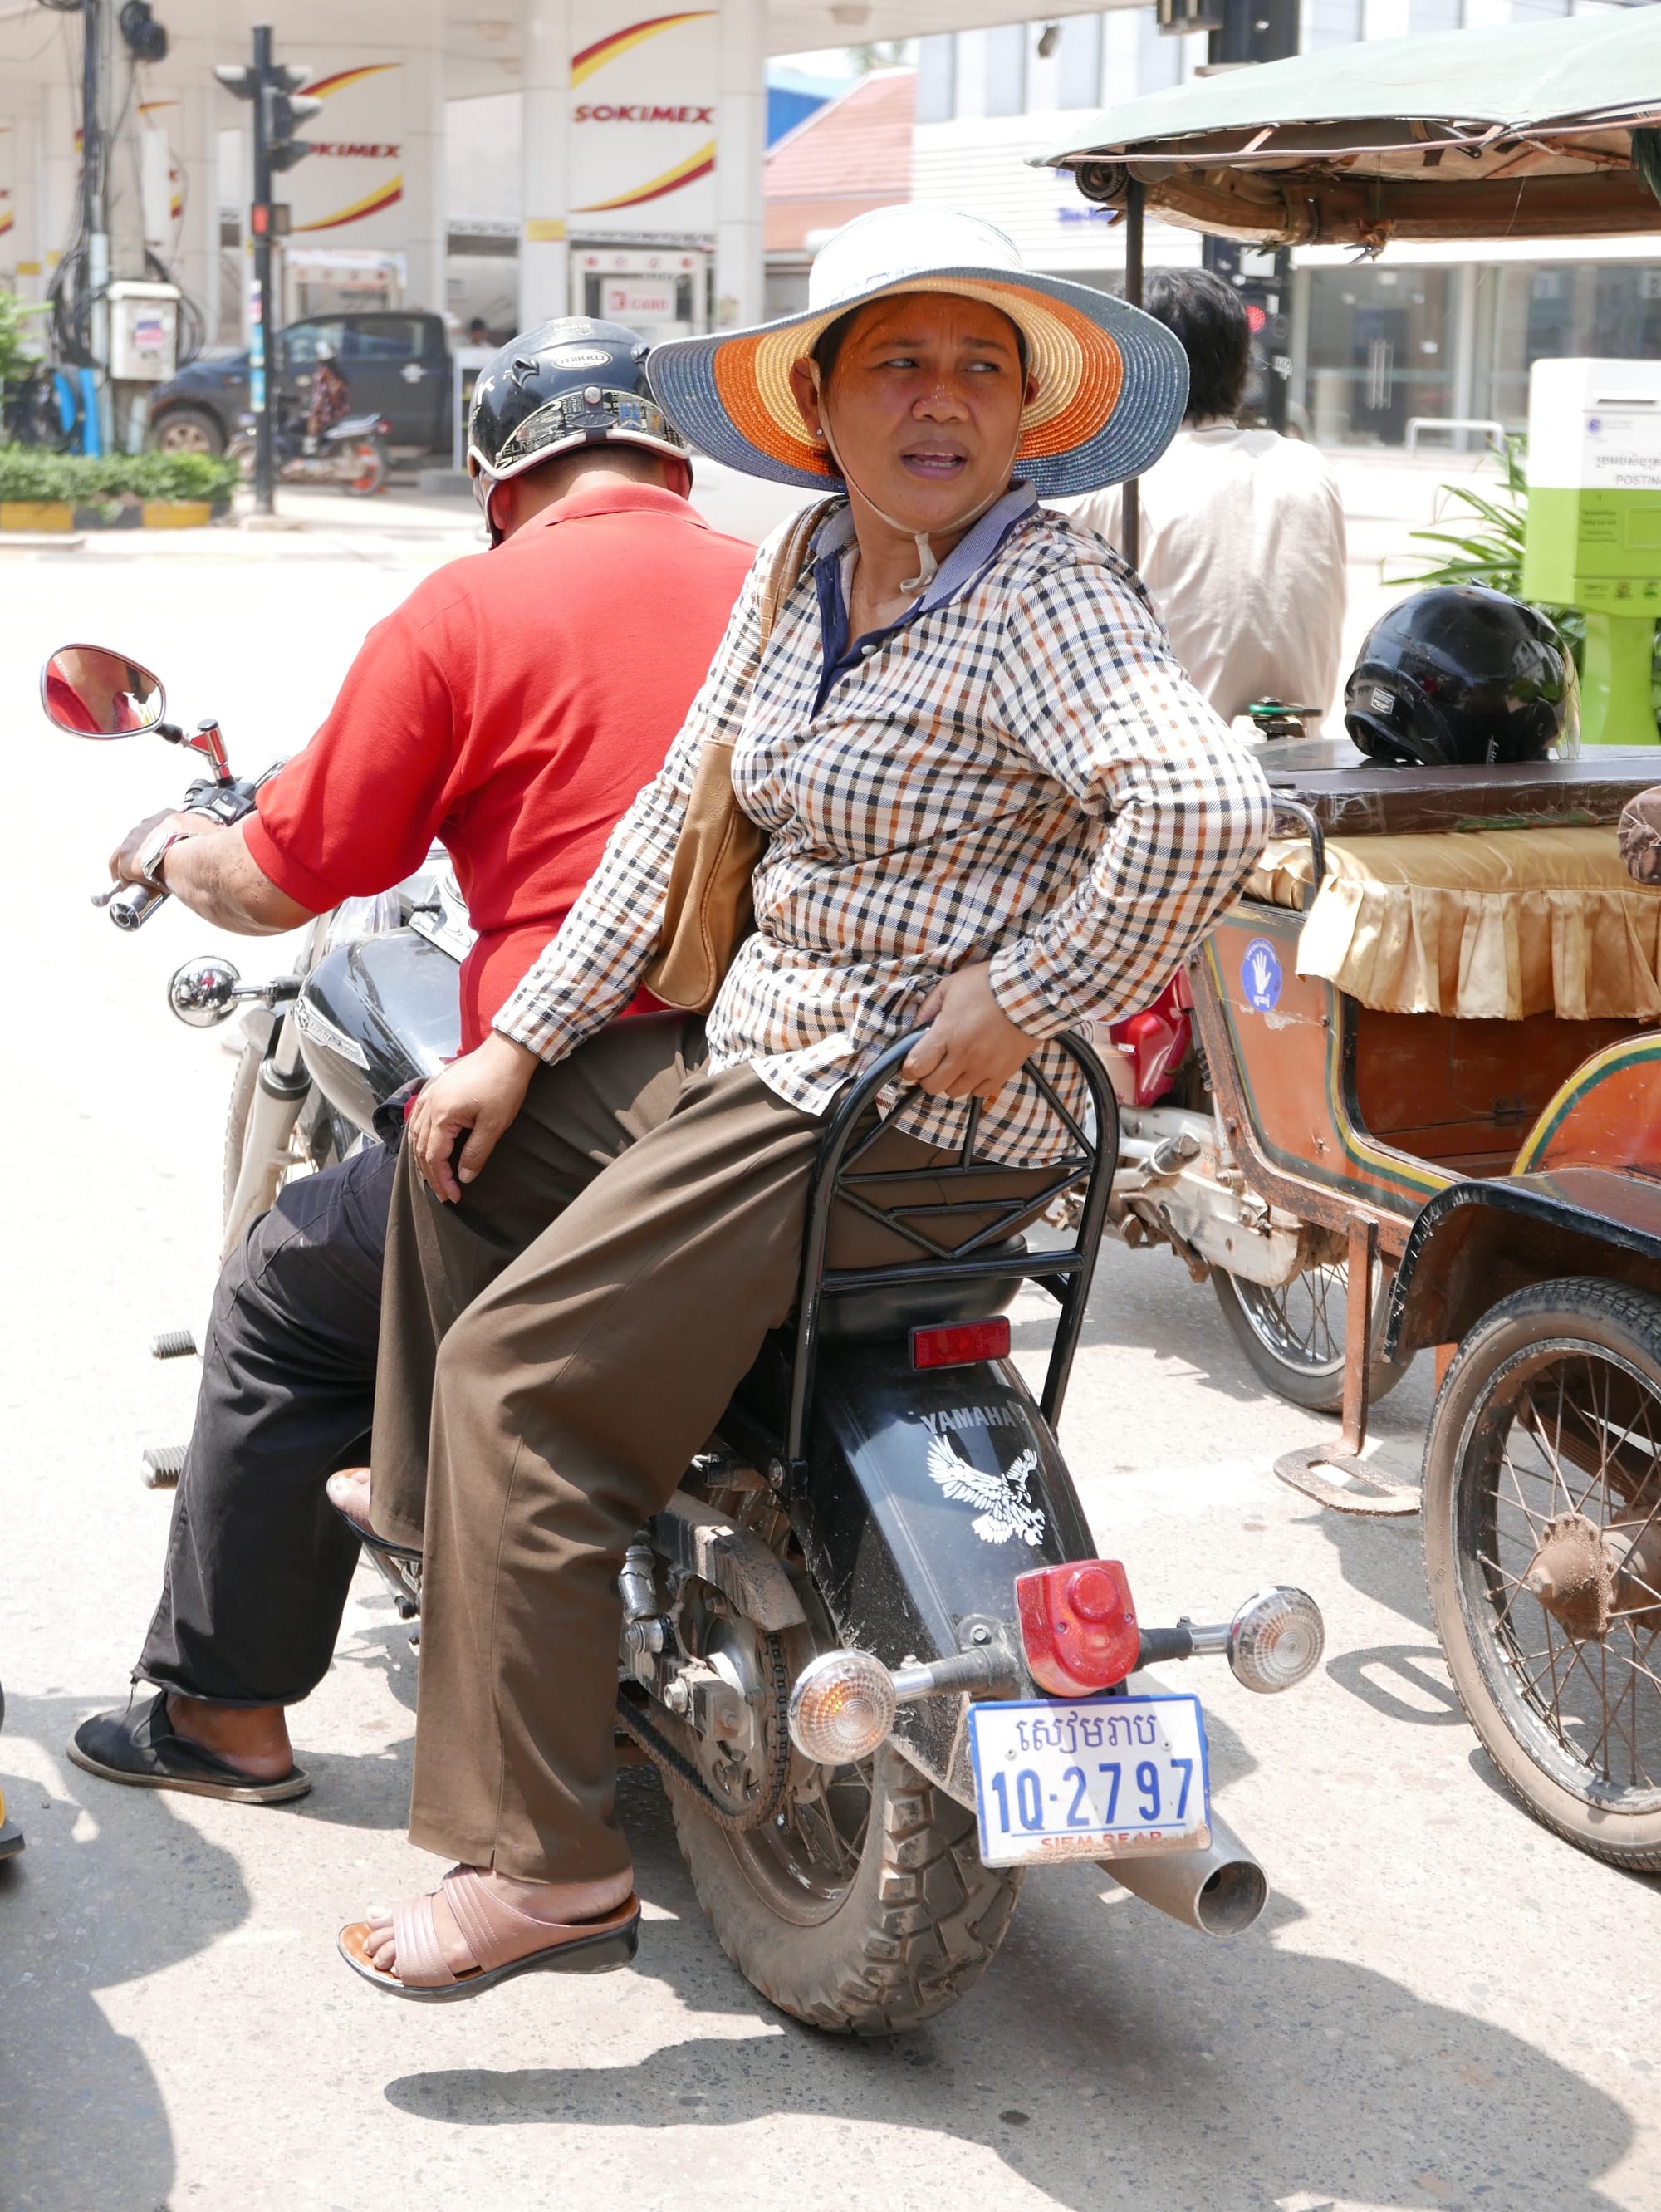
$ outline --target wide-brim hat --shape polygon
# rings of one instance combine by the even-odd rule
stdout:
[[[1014,243],[995,226],[966,212],[924,205],[877,210],[848,222],[825,244],[811,268],[808,310],[752,328],[667,341],[652,349],[646,368],[659,405],[698,450],[741,471],[812,490],[840,480],[825,448],[813,442],[791,388],[788,372],[838,318],[876,298],[931,291],[977,299],[1000,309],[1025,335],[1036,395],[1024,410],[1014,471],[1046,499],[1083,494],[1140,475],[1163,453],[1183,419],[1188,389],[1187,358],[1174,335],[1150,316],[1090,286],[1026,270]]]

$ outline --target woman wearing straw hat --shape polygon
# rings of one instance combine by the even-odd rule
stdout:
[[[386,1991],[425,1999],[471,1996],[514,1972],[624,1956],[639,1913],[614,1807],[613,1705],[621,1552],[670,1493],[795,1292],[807,1190],[827,1103],[886,1040],[927,1023],[905,1071],[919,1086],[890,1164],[925,1168],[960,1141],[967,1099],[985,1100],[979,1155],[1018,1174],[1054,1146],[1028,1065],[1066,1091],[1058,1033],[1148,1003],[1246,874],[1270,821],[1261,773],[1179,670],[1137,583],[1105,545],[1036,502],[1131,477],[1160,454],[1183,416],[1186,368],[1177,341],[1146,316],[1088,288],[1028,274],[1001,232],[951,211],[897,208],[851,223],[819,255],[806,314],[658,349],[649,369],[663,408],[703,452],[777,482],[835,493],[804,545],[786,529],[759,555],[706,684],[661,774],[619,824],[594,878],[482,1047],[433,1081],[412,1112],[393,1211],[375,1431],[374,1526],[427,1554],[411,1838],[460,1863],[441,1887],[342,1931],[348,1963]],[[700,769],[713,758],[737,818],[767,838],[752,880],[755,919],[708,1010],[604,1027],[652,969]]]

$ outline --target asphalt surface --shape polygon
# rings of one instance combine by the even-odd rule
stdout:
[[[1203,1672],[1217,1804],[1264,1860],[1276,1894],[1259,1929],[1227,1946],[1175,1927],[1086,1867],[1034,1877],[994,1967],[960,2008],[924,2031],[874,2045],[834,2042],[778,2016],[741,1981],[700,1920],[655,1781],[631,1772],[622,1794],[648,1919],[636,1971],[593,1980],[524,1979],[473,2004],[429,2009],[385,2002],[350,1978],[332,1948],[337,1925],[438,1871],[403,1836],[415,1684],[406,1632],[367,1576],[360,1577],[335,1668],[294,1724],[314,1794],[270,1812],[106,1787],[67,1764],[63,1746],[81,1717],[119,1698],[156,1592],[169,1503],[139,1485],[141,1447],[186,1433],[195,1365],[149,1360],[154,1330],[201,1322],[215,1267],[221,1133],[231,1060],[164,1012],[165,976],[214,934],[172,908],[129,939],[86,902],[118,832],[181,789],[184,764],[152,739],[83,746],[45,727],[34,696],[39,657],[70,637],[115,643],[161,669],[180,720],[216,711],[245,769],[293,749],[318,719],[362,631],[425,569],[470,544],[455,504],[387,501],[367,518],[317,494],[293,537],[211,533],[41,555],[0,549],[0,695],[9,752],[9,1150],[0,1509],[0,1778],[28,1848],[0,1873],[0,2205],[6,2212],[433,2206],[827,2207],[833,2212],[1138,2207],[1138,2212],[1601,2212],[1661,2204],[1657,2122],[1658,1887],[1585,1860],[1534,1826],[1503,1793],[1456,1709],[1428,1618],[1415,1524],[1337,1518],[1276,1483],[1273,1457],[1331,1427],[1262,1395],[1213,1303],[1166,1255],[1106,1252],[1061,1435],[1103,1551],[1126,1560],[1144,1619],[1220,1616],[1262,1581],[1301,1583],[1326,1609],[1328,1659],[1299,1693],[1254,1699],[1213,1662]],[[1430,1395],[1421,1368],[1379,1412],[1375,1443],[1388,1465],[1413,1472]],[[1361,473],[1375,537],[1428,490]],[[768,519],[746,487],[716,486],[711,503],[737,526]],[[235,947],[250,977],[282,968],[282,942]],[[1040,1358],[1042,1301],[1017,1310],[1022,1357]]]

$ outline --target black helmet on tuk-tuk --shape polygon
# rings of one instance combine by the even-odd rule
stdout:
[[[1572,654],[1550,622],[1536,607],[1484,586],[1463,585],[1428,588],[1403,600],[1376,623],[1364,642],[1345,690],[1345,726],[1357,746],[1379,762],[1428,767],[1573,757],[1579,746],[1578,684]]]
[[[495,484],[542,465],[559,453],[586,445],[609,443],[640,446],[683,461],[689,456],[688,444],[655,402],[645,374],[648,342],[627,326],[585,317],[554,319],[514,337],[484,366],[474,387],[469,416],[467,463],[480,503],[489,520],[489,493]]]

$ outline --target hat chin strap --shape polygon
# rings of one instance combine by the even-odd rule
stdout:
[[[918,574],[900,582],[900,590],[908,592],[926,589],[937,574],[939,564],[932,552],[931,536],[964,531],[987,513],[1008,489],[1020,442],[1021,430],[1019,418],[1003,486],[960,516],[937,526],[933,532],[914,531],[882,509],[854,477],[837,448],[830,426],[818,362],[809,362],[826,447],[847,483],[851,484],[878,519],[899,535],[912,537],[918,556]]]

